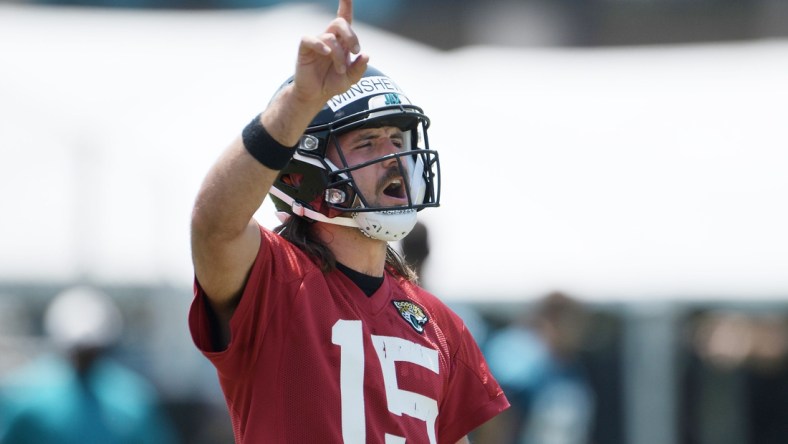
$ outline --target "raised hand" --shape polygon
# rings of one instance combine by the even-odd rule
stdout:
[[[323,103],[335,95],[343,92],[360,79],[367,66],[368,56],[360,53],[359,39],[351,27],[353,11],[352,0],[340,0],[336,17],[322,34],[315,36],[306,36],[302,38],[299,47],[293,91],[302,102],[319,101]],[[358,54],[354,59],[353,54]]]

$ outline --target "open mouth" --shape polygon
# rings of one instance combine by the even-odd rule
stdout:
[[[391,181],[383,190],[383,194],[387,196],[396,198],[400,199],[404,199],[407,197],[402,179],[398,178]]]

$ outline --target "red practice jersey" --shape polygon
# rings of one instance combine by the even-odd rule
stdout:
[[[387,272],[380,288],[370,298],[339,270],[324,274],[306,254],[276,234],[261,228],[263,241],[243,294],[231,322],[231,340],[226,350],[212,351],[210,314],[205,296],[197,283],[189,318],[190,330],[196,345],[214,365],[228,406],[237,443],[452,444],[510,405],[489,370],[480,350],[460,318],[434,296],[415,285]]]

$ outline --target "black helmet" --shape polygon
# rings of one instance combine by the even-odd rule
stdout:
[[[416,212],[426,207],[438,206],[440,189],[438,152],[429,149],[427,132],[430,122],[420,107],[413,105],[403,92],[389,77],[372,67],[368,67],[360,80],[345,92],[330,99],[312,121],[301,138],[293,158],[277,177],[269,193],[282,220],[292,214],[313,220],[359,228],[370,237],[388,241],[401,239],[411,230],[416,221]],[[348,165],[339,149],[342,165],[336,165],[326,158],[328,148],[340,134],[357,129],[384,126],[398,127],[403,133],[404,150],[356,165]],[[354,183],[353,172],[370,165],[396,158],[403,179],[407,204],[394,206],[373,206]],[[292,77],[285,84],[292,83]]]

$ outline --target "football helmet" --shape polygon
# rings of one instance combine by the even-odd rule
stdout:
[[[412,104],[402,90],[387,75],[369,66],[360,80],[345,92],[330,99],[312,121],[301,138],[291,161],[279,174],[269,192],[282,222],[294,215],[316,221],[359,228],[365,234],[378,240],[393,241],[404,238],[416,224],[416,212],[424,208],[438,206],[440,195],[440,173],[438,153],[430,149],[427,134],[430,121],[421,108]],[[402,146],[400,150],[359,164],[349,164],[340,146],[338,136],[354,130],[389,126],[398,128],[402,133]],[[396,166],[396,171],[390,173],[394,178],[384,193],[397,194],[401,203],[393,206],[379,205],[376,196],[365,196],[353,177],[356,172],[381,162]],[[335,150],[340,164],[330,161],[328,155],[331,150]]]

